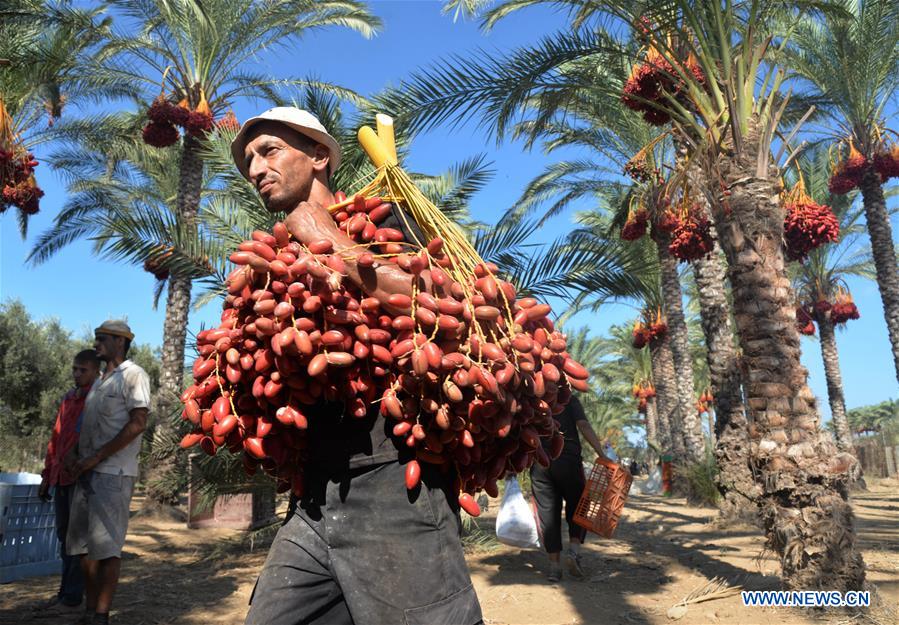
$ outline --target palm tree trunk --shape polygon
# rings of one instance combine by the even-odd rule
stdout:
[[[828,393],[828,397],[834,428],[837,447],[842,451],[853,453],[850,430],[847,418],[843,390],[834,326],[828,314],[815,313],[816,319],[819,328],[821,349]]]
[[[878,286],[881,294],[885,318],[892,350],[897,379],[899,381],[899,267],[892,237],[892,232],[880,175],[871,167],[867,167],[860,184],[867,227],[870,236]]]
[[[650,343],[653,381],[656,392],[656,397],[658,410],[659,436],[663,454],[672,455],[675,461],[680,464],[685,464],[686,454],[682,433],[682,428],[677,418],[676,383],[673,360],[668,337]]]
[[[153,441],[154,460],[147,476],[148,505],[176,505],[184,480],[173,443],[176,438],[175,415],[180,407],[179,398],[184,382],[184,357],[190,309],[192,280],[188,277],[172,274],[170,278],[163,333],[162,362]],[[196,138],[188,135],[184,138],[181,157],[177,204],[179,217],[185,225],[195,224],[198,215],[203,175],[203,161],[199,153],[200,143]]]
[[[756,513],[756,500],[760,492],[750,469],[748,426],[742,396],[742,377],[731,321],[730,306],[726,294],[726,267],[720,255],[720,249],[716,241],[712,254],[693,262],[693,271],[698,290],[701,322],[707,347],[706,354],[715,409],[714,448],[718,471],[717,476],[718,489],[722,496],[721,510],[724,517],[748,518]],[[713,238],[718,238],[713,228]]]
[[[800,364],[800,340],[795,324],[794,298],[785,265],[782,232],[784,213],[771,177],[759,171],[759,129],[756,121],[751,119],[739,150],[720,151],[716,163],[719,171],[710,173],[707,188],[718,189],[722,183],[730,197],[719,197],[713,212],[720,243],[728,261],[730,282],[733,290],[734,316],[743,353],[745,389],[751,422],[749,429],[752,462],[762,490],[761,510],[768,546],[780,556],[785,589],[815,589],[861,590],[866,576],[863,559],[855,544],[853,514],[848,498],[849,470],[856,461],[851,455],[839,452],[829,438],[821,434],[814,396],[807,385],[807,370]]]
[[[645,424],[648,453],[651,458],[655,455],[654,449],[661,449],[659,437],[659,429],[656,398],[652,397],[646,399]],[[649,465],[654,466],[654,462],[650,462]]]
[[[701,421],[694,407],[695,397],[693,375],[693,364],[689,349],[687,325],[683,311],[682,294],[676,259],[668,251],[668,236],[658,234],[654,236],[658,252],[661,285],[673,361],[676,386],[673,397],[676,403],[675,410],[683,427],[682,433],[687,459],[692,462],[701,462],[704,454],[703,438]]]

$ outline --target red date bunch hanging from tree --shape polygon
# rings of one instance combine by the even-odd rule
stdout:
[[[658,310],[654,319],[650,312],[644,311],[644,319],[636,321],[632,334],[632,344],[637,349],[641,349],[655,341],[663,340],[667,333],[668,329],[667,322]]]
[[[25,214],[30,215],[39,212],[39,200],[44,194],[37,184],[34,175],[34,168],[38,166],[38,162],[32,153],[27,150],[19,139],[15,131],[13,121],[0,97],[0,190],[0,214],[15,206]]]
[[[857,188],[868,165],[866,158],[856,148],[851,140],[848,140],[849,152],[846,159],[832,164],[832,173],[829,183],[829,191],[836,195],[841,195]],[[837,145],[836,150],[838,154],[841,146]]]
[[[830,310],[830,315],[831,321],[835,324],[843,324],[850,320],[856,320],[860,318],[860,314],[856,305],[850,293],[840,287]]]
[[[646,232],[649,221],[649,214],[647,210],[641,206],[637,206],[636,210],[631,210],[628,215],[627,219],[621,231],[620,236],[622,240],[631,241],[637,240],[643,236]]]
[[[626,107],[642,114],[644,121],[652,125],[661,126],[671,121],[670,115],[658,105],[664,105],[667,97],[674,97],[681,106],[690,107],[687,85],[681,72],[691,75],[701,86],[705,84],[705,76],[692,53],[685,54],[687,60],[677,60],[679,67],[675,68],[655,45],[649,44],[643,62],[634,65],[623,89],[621,100]],[[665,47],[667,55],[675,54],[670,38]],[[645,37],[650,41],[653,37],[653,32],[644,25]]]
[[[142,132],[144,142],[154,147],[161,148],[167,147],[176,143],[180,137],[179,127],[183,129],[187,134],[196,137],[201,137],[213,129],[214,125],[213,115],[204,93],[201,89],[196,106],[192,109],[188,99],[184,98],[178,103],[171,102],[163,92],[156,98],[147,111],[148,122]]]
[[[260,468],[276,478],[280,489],[301,493],[307,449],[307,413],[322,399],[344,403],[345,413],[361,419],[377,409],[387,420],[397,443],[415,455],[407,465],[406,487],[415,489],[421,477],[421,462],[458,469],[460,503],[470,514],[478,511],[473,495],[482,488],[495,497],[502,476],[523,471],[536,461],[546,466],[564,443],[553,416],[562,411],[573,390],[587,391],[588,371],[568,355],[565,337],[553,326],[548,305],[529,297],[519,298],[511,284],[499,278],[496,265],[480,263],[466,285],[452,279],[447,270],[453,263],[437,237],[421,247],[405,240],[401,231],[379,226],[392,209],[379,198],[356,197],[334,216],[339,227],[365,250],[355,261],[362,267],[391,262],[412,276],[430,276],[431,291],[415,287],[412,296],[392,294],[386,306],[361,292],[346,277],[346,260],[325,240],[305,246],[292,239],[283,223],[269,233],[257,231],[230,257],[237,267],[229,276],[221,326],[198,334],[199,357],[193,367],[195,383],[183,393],[184,417],[194,428],[181,442],[184,447],[198,444],[209,454],[223,447],[243,455],[244,468],[251,473]],[[551,454],[545,452],[541,440],[550,440]]]
[[[801,178],[791,191],[785,195],[783,202],[786,213],[784,221],[784,240],[787,258],[791,260],[800,261],[804,260],[810,251],[824,244],[836,242],[839,236],[839,221],[828,206],[817,204],[805,191]]]
[[[815,334],[815,328],[813,314],[803,306],[799,305],[795,309],[796,319],[796,328],[801,335],[811,336]]]
[[[634,384],[632,388],[632,394],[634,398],[638,400],[638,412],[645,415],[648,404],[648,400],[656,396],[655,390],[651,382],[647,380],[641,380],[638,384]]]
[[[670,233],[670,241],[668,249],[672,256],[686,262],[690,262],[706,256],[712,251],[714,244],[711,234],[711,224],[700,205],[694,203],[677,221]]]
[[[887,182],[890,178],[899,178],[899,144],[894,143],[883,145],[881,150],[873,156],[873,166],[880,176],[883,183]]]

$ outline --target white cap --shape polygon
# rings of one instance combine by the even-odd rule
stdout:
[[[328,132],[315,115],[307,111],[293,107],[275,107],[245,121],[231,144],[231,153],[237,167],[245,178],[249,178],[248,169],[245,162],[245,151],[247,140],[247,136],[251,127],[263,121],[272,121],[282,123],[328,148],[330,157],[329,164],[332,174],[340,164],[341,156],[341,149],[337,142]]]

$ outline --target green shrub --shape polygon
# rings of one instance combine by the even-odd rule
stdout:
[[[691,505],[710,506],[717,506],[720,496],[716,482],[718,468],[713,455],[708,451],[701,462],[691,464],[676,469],[683,477],[682,484],[686,491],[686,496]]]

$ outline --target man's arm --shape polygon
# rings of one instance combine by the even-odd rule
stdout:
[[[148,408],[134,408],[129,413],[129,421],[116,436],[98,450],[94,456],[80,461],[75,467],[74,472],[76,477],[92,469],[98,464],[117,452],[124,448],[145,431],[148,417]]]
[[[597,435],[589,422],[585,419],[576,421],[577,428],[583,436],[600,457],[604,458],[606,457],[603,450],[603,446]]]
[[[381,304],[386,306],[388,296],[395,294],[412,295],[413,277],[391,263],[384,263],[376,267],[364,268],[357,265],[356,260],[367,248],[357,244],[337,227],[333,219],[326,209],[317,203],[302,203],[286,218],[285,223],[290,233],[298,240],[305,244],[320,240],[328,240],[333,243],[334,251],[345,261],[347,277],[370,296],[378,299]],[[420,287],[424,290],[429,290],[431,285],[429,280],[422,280]]]
[[[66,395],[60,402],[45,456],[44,468],[41,474],[42,480],[38,492],[38,496],[43,500],[49,500],[49,478],[51,465],[56,452],[59,435],[61,431],[61,421]]]

